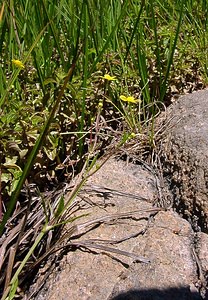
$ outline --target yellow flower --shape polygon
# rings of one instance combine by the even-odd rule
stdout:
[[[24,69],[26,67],[24,65],[20,60],[12,59],[12,63],[17,67],[21,69]]]
[[[136,137],[136,135],[133,131],[130,135],[130,139],[131,139]]]
[[[116,77],[114,76],[108,75],[110,74],[106,74],[103,76],[100,77],[102,78],[109,81],[115,81],[116,79]]]
[[[98,106],[99,108],[103,108],[103,102],[101,101],[99,101]]]
[[[121,100],[127,102],[131,103],[135,103],[135,104],[139,102],[141,100],[136,100],[133,96],[129,96],[127,97],[123,95],[121,95],[120,98]]]

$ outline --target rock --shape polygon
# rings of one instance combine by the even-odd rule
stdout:
[[[162,146],[162,161],[164,172],[164,176],[168,179],[174,198],[174,206],[178,212],[191,222],[192,226],[197,230],[201,229],[207,233],[208,229],[207,225],[208,223],[208,90],[204,90],[180,97],[179,100],[167,109],[168,128],[169,128],[165,134],[166,136]]]
[[[208,235],[202,232],[198,232],[197,235],[197,239],[198,237],[196,252],[197,250],[198,255],[201,265],[202,270],[204,274],[208,274]]]
[[[192,256],[193,242],[194,234],[189,223],[181,218],[176,214],[172,212],[160,212],[155,218],[154,226],[149,229],[147,233],[139,243],[138,247],[142,249],[142,253],[151,258],[151,264],[146,265],[142,264],[133,264],[120,279],[114,288],[111,299],[141,299],[164,299],[200,299],[199,293],[193,293],[192,295],[191,289],[197,285],[196,266]],[[135,298],[123,298],[125,297],[118,298],[118,294],[125,293],[130,290],[129,295],[133,294]],[[114,296],[115,292],[117,296]]]
[[[81,223],[101,217],[107,220],[82,236],[79,241],[90,241],[95,247],[83,247],[67,253],[60,262],[58,267],[51,275],[40,292],[35,296],[36,300],[76,299],[89,300],[94,299],[98,300],[135,299],[155,300],[202,299],[200,295],[200,281],[198,275],[198,268],[194,254],[195,247],[195,234],[188,222],[180,217],[177,213],[153,207],[157,195],[156,180],[150,168],[146,169],[143,165],[136,165],[113,159],[110,159],[89,181],[79,196],[84,205],[81,213],[89,212],[89,215],[77,222]],[[135,255],[130,257],[123,255],[125,253]],[[108,248],[114,248],[115,252],[110,252]],[[95,246],[102,245],[101,249]],[[204,262],[203,253],[204,249],[201,253]],[[35,290],[32,286],[31,291]]]

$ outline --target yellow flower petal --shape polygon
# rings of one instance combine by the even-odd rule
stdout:
[[[133,96],[129,96],[128,98],[127,96],[127,102],[136,103],[137,103],[137,102],[136,98],[135,100]]]
[[[20,60],[12,59],[12,63],[17,67],[21,69],[24,69],[26,67],[24,65]]]
[[[129,96],[127,97],[123,95],[121,95],[120,98],[121,100],[127,102],[131,103],[135,103],[135,104],[139,102],[139,100],[136,100],[133,96]]]
[[[110,81],[115,81],[116,79],[116,77],[114,76],[108,75],[110,74],[106,74],[103,76],[101,76],[102,78],[107,80]]]
[[[120,98],[122,101],[127,101],[127,97],[123,95],[121,95]]]

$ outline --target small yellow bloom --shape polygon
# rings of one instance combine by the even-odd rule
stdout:
[[[108,75],[110,74],[106,74],[103,76],[100,77],[102,78],[109,81],[115,81],[116,79],[116,77],[114,76]]]
[[[103,108],[103,101],[101,101],[103,100],[99,101],[98,106],[99,108]]]
[[[127,102],[131,103],[135,103],[135,104],[139,102],[139,100],[137,100],[132,96],[127,97],[123,95],[121,95],[120,98],[121,100]]]
[[[24,69],[26,67],[24,65],[20,60],[12,59],[12,63],[17,67],[21,69]]]
[[[133,131],[130,135],[130,139],[132,139],[136,137],[136,135]]]

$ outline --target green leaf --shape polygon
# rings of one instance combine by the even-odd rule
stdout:
[[[46,85],[52,83],[58,83],[56,82],[58,81],[53,78],[48,78],[44,80],[43,84]]]
[[[1,181],[6,183],[10,181],[12,179],[12,175],[9,173],[2,172],[1,179]]]
[[[55,148],[52,150],[49,149],[49,150],[45,147],[43,147],[46,154],[48,158],[52,161],[56,158],[57,152],[56,148]]]
[[[11,160],[12,161],[8,161],[6,157],[6,161],[7,160],[3,165],[6,169],[18,169],[16,170],[22,171],[20,167]]]
[[[28,149],[23,149],[25,150],[21,150],[19,154],[21,159],[24,157],[25,157],[26,153],[27,155]]]

